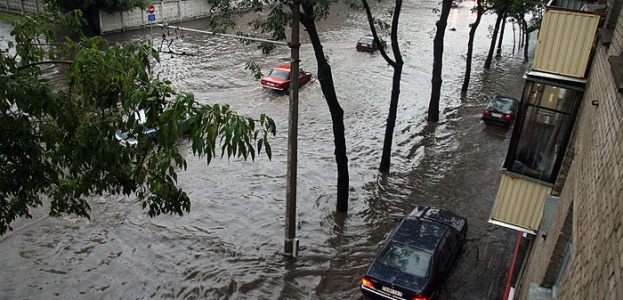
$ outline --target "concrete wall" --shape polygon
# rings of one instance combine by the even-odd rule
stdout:
[[[150,2],[155,8],[155,23],[172,23],[210,16],[211,5],[205,0],[162,0]],[[102,35],[109,33],[122,31],[144,27],[148,26],[152,24],[148,19],[149,12],[145,9],[137,8],[129,11],[111,14],[100,10],[96,26]],[[0,0],[0,11],[2,11],[19,14],[30,13],[35,13],[41,11],[45,2],[42,0]]]
[[[204,0],[164,0],[162,1],[151,1],[155,8],[155,20],[153,23],[173,23],[198,18],[210,16],[210,4]],[[119,13],[110,14],[103,11],[99,11],[99,24],[100,34],[104,34],[139,28],[148,26],[152,24],[148,19],[149,14],[147,10],[137,8],[130,11]]]
[[[43,7],[41,7],[45,4],[44,0],[0,0],[0,10],[5,12],[21,14],[28,13],[35,13],[41,11]]]
[[[623,13],[618,19],[610,47],[597,43],[586,89],[575,126],[574,137],[572,141],[573,158],[566,181],[562,190],[556,213],[549,234],[546,238],[536,237],[517,292],[517,299],[527,299],[530,282],[542,285],[548,282],[547,273],[552,273],[552,268],[557,268],[559,264],[551,264],[559,254],[556,249],[559,239],[571,227],[573,240],[571,258],[557,290],[556,299],[623,299],[623,100],[623,95],[617,90],[608,57],[622,55],[623,45]],[[573,212],[572,226],[565,225],[565,218],[568,212]],[[598,106],[590,104],[594,100],[598,101]]]

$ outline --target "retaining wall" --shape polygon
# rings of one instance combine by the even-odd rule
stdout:
[[[151,1],[155,9],[155,21],[151,22],[147,19],[149,14],[147,9],[141,9],[137,8],[129,11],[118,13],[110,14],[104,11],[99,10],[99,30],[102,35],[109,33],[144,27],[148,26],[154,23],[174,23],[209,16],[211,6],[204,0],[167,0],[165,1]]]
[[[147,8],[143,9],[139,8],[124,12],[115,13],[111,14],[100,10],[96,16],[96,20],[89,20],[89,22],[95,22],[95,26],[100,34],[104,34],[145,27],[155,23],[173,23],[210,16],[211,5],[204,0],[161,0],[151,2],[155,9],[154,15],[155,19],[153,22],[149,21]],[[42,11],[45,0],[0,0],[0,11],[18,14],[35,13]]]
[[[42,10],[45,3],[44,0],[0,0],[0,10],[5,12],[21,14],[30,13],[36,13]]]

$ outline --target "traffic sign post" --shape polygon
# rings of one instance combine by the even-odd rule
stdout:
[[[156,20],[155,11],[155,7],[154,5],[150,5],[148,9],[148,21],[150,22],[154,22]]]
[[[155,7],[154,5],[150,5],[148,8],[148,22],[152,23],[155,22],[156,18],[155,11]],[[153,31],[153,26],[150,26],[150,38],[153,39]],[[152,39],[152,44],[153,42],[153,40]]]

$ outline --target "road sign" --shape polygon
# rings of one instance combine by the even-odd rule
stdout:
[[[148,21],[152,22],[156,20],[156,18],[155,14],[149,14],[148,17]]]
[[[148,11],[150,15],[155,13],[155,9],[154,5],[150,5],[148,9]]]

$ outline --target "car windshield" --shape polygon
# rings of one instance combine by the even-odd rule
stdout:
[[[391,241],[390,243],[382,253],[377,261],[389,267],[400,270],[402,272],[415,276],[423,278],[428,277],[428,271],[430,264],[432,253],[397,242]]]
[[[289,79],[289,72],[283,70],[277,69],[272,69],[269,75],[270,76],[286,80]]]
[[[494,98],[490,103],[487,108],[490,110],[494,110],[502,112],[510,112],[512,108],[514,102],[510,99],[502,98]]]
[[[373,38],[371,37],[369,37],[365,36],[367,37],[362,37],[359,41],[359,43],[366,44],[372,44],[373,42]]]

